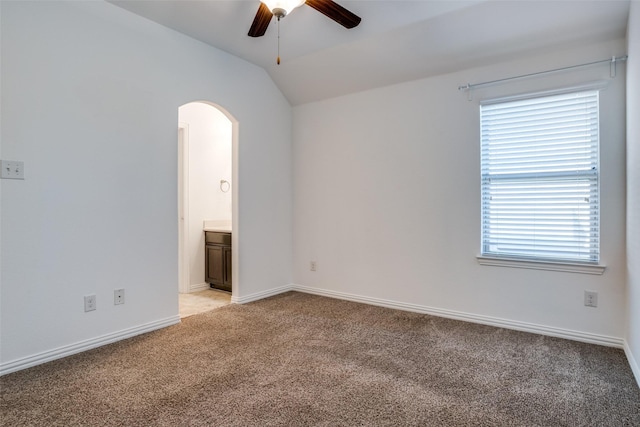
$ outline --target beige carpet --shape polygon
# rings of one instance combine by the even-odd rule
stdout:
[[[4,426],[507,426],[640,426],[640,392],[622,350],[292,292],[244,305],[231,304],[203,314],[191,316],[178,325],[5,376],[0,378],[0,423]]]
[[[231,294],[227,292],[211,289],[208,289],[191,293],[179,293],[179,313],[181,318],[183,318],[202,313],[227,305],[231,303]]]

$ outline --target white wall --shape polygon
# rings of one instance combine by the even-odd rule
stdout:
[[[0,371],[29,366],[122,334],[177,321],[178,306],[177,283],[177,144],[178,106],[202,99],[222,106],[237,120],[238,138],[234,143],[234,227],[234,262],[235,298],[249,299],[291,282],[291,108],[263,69],[103,2],[2,2],[1,7],[2,72],[2,101],[1,144],[3,158],[25,161],[25,181],[2,180],[1,244],[2,262]],[[97,311],[83,313],[83,295],[97,294]],[[126,304],[113,306],[113,289],[126,288]]]
[[[640,166],[640,22],[640,1],[631,1],[628,29],[628,52],[629,58],[627,66],[627,192],[627,246],[628,278],[626,303],[628,315],[626,336],[627,344],[627,355],[640,385]]]
[[[607,65],[509,83],[476,91],[471,103],[457,86],[605,59],[625,52],[624,39],[608,42],[524,56],[518,60],[373,90],[294,108],[294,282],[310,291],[419,309],[497,318],[526,323],[582,333],[581,338],[608,341],[621,345],[624,329],[625,238],[624,67],[619,67],[618,78],[610,80]],[[602,225],[601,262],[608,266],[603,276],[499,267],[479,266],[475,258],[480,248],[480,176],[478,99],[551,89],[600,79],[609,80],[608,87],[601,94],[601,215]],[[596,309],[583,306],[584,289],[599,291],[599,305]],[[317,272],[309,271],[309,260],[317,261]]]
[[[223,112],[208,104],[196,102],[179,107],[179,122],[188,126],[188,221],[189,285],[205,285],[205,261],[203,222],[209,220],[232,221],[232,191],[221,192],[220,180],[225,180],[232,184],[232,123]]]

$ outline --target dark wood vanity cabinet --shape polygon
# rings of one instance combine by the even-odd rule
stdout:
[[[231,233],[206,231],[205,236],[205,281],[209,283],[211,288],[219,289],[227,291],[231,291],[232,275],[232,264]]]

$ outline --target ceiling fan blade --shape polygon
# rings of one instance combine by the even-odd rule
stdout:
[[[361,22],[361,18],[351,12],[333,1],[334,0],[306,0],[306,4],[310,6],[336,22],[349,29],[357,26]]]
[[[257,12],[253,22],[248,33],[249,36],[254,37],[259,37],[264,35],[272,19],[273,15],[269,9],[264,3],[260,2],[260,5]]]

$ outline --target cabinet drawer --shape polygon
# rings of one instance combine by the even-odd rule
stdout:
[[[231,245],[231,233],[226,233],[206,231],[205,234],[205,238],[206,244],[214,244],[227,245]]]

